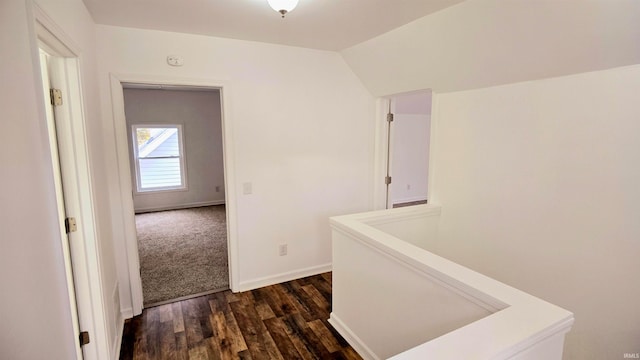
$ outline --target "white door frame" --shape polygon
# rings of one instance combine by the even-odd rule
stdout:
[[[237,229],[234,154],[231,120],[231,107],[229,98],[230,88],[227,82],[202,79],[190,79],[148,75],[111,74],[110,79],[113,113],[114,129],[116,144],[122,220],[132,302],[132,314],[125,315],[137,315],[141,313],[143,308],[143,298],[135,220],[135,215],[132,194],[132,187],[130,161],[130,151],[128,143],[129,132],[126,123],[124,104],[123,83],[176,86],[195,88],[214,88],[220,90],[223,143],[223,156],[225,188],[229,274],[230,287],[233,292],[239,290],[238,276],[238,260]]]
[[[377,99],[376,104],[375,131],[374,161],[373,202],[373,210],[381,210],[386,208],[387,196],[387,187],[385,183],[385,177],[387,173],[389,148],[387,139],[388,133],[387,115],[391,98],[382,97]]]
[[[70,234],[61,234],[63,246],[72,321],[78,321],[73,325],[74,332],[88,331],[90,335],[90,342],[81,348],[76,340],[76,356],[90,360],[107,358],[110,353],[105,314],[98,237],[96,229],[95,206],[85,125],[84,104],[80,74],[80,49],[38,5],[31,1],[31,6],[35,29],[34,53],[38,64],[40,59],[39,48],[43,48],[51,55],[49,73],[52,85],[63,91],[63,104],[55,110],[55,115],[57,144],[50,144],[59,150],[59,174],[64,184],[64,206],[58,212],[66,209],[66,215],[76,217],[78,231]],[[46,122],[45,93],[41,84],[37,89],[42,89],[42,113]],[[53,162],[57,160],[53,154],[52,167],[58,167]],[[42,85],[42,71],[38,71],[40,79]],[[64,219],[65,214],[58,214],[59,218]],[[61,233],[65,229],[61,223]],[[75,333],[75,340],[80,335]]]

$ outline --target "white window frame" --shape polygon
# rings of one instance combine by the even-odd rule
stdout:
[[[158,192],[177,191],[184,191],[188,190],[187,182],[186,157],[184,149],[184,137],[183,126],[180,124],[135,124],[131,126],[131,135],[133,151],[133,157],[135,170],[136,194],[146,194]],[[181,185],[173,186],[146,188],[142,188],[137,139],[137,130],[140,128],[173,128],[174,126],[178,131],[178,137],[179,155],[180,165]]]

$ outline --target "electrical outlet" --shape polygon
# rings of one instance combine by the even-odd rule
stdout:
[[[287,254],[287,244],[282,244],[280,245],[279,246],[279,255],[282,256],[288,255]]]
[[[246,195],[252,194],[252,183],[248,182],[247,183],[243,183],[243,194]]]
[[[411,185],[409,184],[407,184],[407,190],[411,190]]]
[[[220,192],[220,186],[216,186],[215,189],[216,192]]]
[[[167,57],[167,63],[172,66],[182,66],[184,65],[184,61],[183,58],[177,55],[170,55],[168,56]]]

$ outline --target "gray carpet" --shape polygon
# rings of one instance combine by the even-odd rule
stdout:
[[[144,302],[145,307],[192,295],[229,288],[225,209],[224,205],[215,206],[147,213],[136,215],[136,222]]]

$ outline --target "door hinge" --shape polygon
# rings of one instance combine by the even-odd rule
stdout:
[[[388,113],[387,116],[387,121],[389,122],[393,122],[394,120],[394,114],[392,113]]]
[[[83,346],[89,343],[90,343],[90,339],[89,332],[85,331],[79,333],[79,340],[80,346]]]
[[[65,219],[65,225],[66,233],[69,233],[77,231],[77,225],[76,220],[74,217],[70,217]]]
[[[385,179],[385,183],[386,185],[390,185],[392,182],[392,177],[390,176],[386,176]]]
[[[54,89],[50,89],[50,95],[51,105],[55,106],[59,106],[62,105],[62,91],[59,89],[52,88]]]

